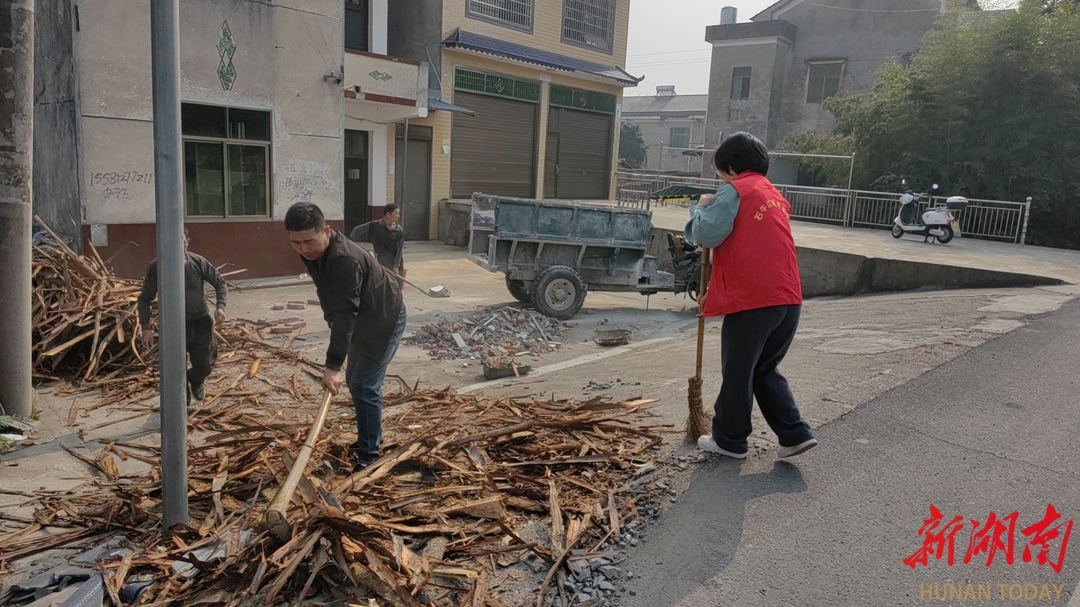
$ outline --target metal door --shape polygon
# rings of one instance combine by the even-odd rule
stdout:
[[[549,121],[549,132],[557,132],[559,139],[557,163],[559,169],[555,197],[562,199],[608,199],[611,168],[611,154],[614,118],[606,114],[555,107],[551,109],[551,117]]]
[[[368,180],[368,131],[345,130],[344,179],[344,224],[345,234],[349,233],[354,226],[369,221]]]
[[[469,200],[474,192],[515,197],[535,197],[537,104],[460,91],[455,91],[454,104],[476,111],[476,115],[454,114],[452,128],[451,173],[451,198]]]
[[[559,134],[550,132],[547,134],[545,158],[544,198],[556,198],[558,190],[557,186],[559,170]]]
[[[428,240],[431,202],[431,172],[432,128],[410,125],[407,149],[404,140],[404,127],[400,124],[397,128],[396,155],[395,198],[401,209],[401,220],[405,240]]]

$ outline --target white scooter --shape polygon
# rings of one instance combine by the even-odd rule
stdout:
[[[908,191],[900,197],[900,208],[891,231],[893,237],[898,239],[907,234],[924,235],[924,243],[935,237],[939,243],[946,244],[960,234],[959,222],[953,212],[963,210],[968,204],[967,199],[961,196],[953,196],[946,199],[945,206],[929,207],[919,215],[919,203],[925,194]],[[931,189],[936,192],[938,185],[934,184]],[[906,185],[906,179],[902,184]]]

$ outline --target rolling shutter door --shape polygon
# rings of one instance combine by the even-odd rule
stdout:
[[[537,104],[466,92],[455,91],[454,104],[476,111],[476,116],[454,114],[452,127],[451,198],[468,199],[475,192],[498,195],[531,198],[535,196]]]
[[[568,199],[606,199],[609,195],[609,176],[611,169],[610,151],[612,139],[613,116],[598,113],[559,108],[561,115],[558,122],[559,148],[558,197]]]

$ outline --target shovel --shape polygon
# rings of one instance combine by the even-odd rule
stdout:
[[[428,296],[434,298],[446,298],[451,296],[450,291],[442,285],[436,285],[426,290],[391,271],[384,268],[384,271],[391,276],[413,287]]]

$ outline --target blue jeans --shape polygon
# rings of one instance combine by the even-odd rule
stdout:
[[[383,383],[387,369],[397,350],[406,324],[406,310],[403,303],[401,312],[387,348],[381,360],[377,360],[351,349],[348,358],[346,370],[346,381],[352,397],[355,409],[358,436],[357,443],[351,447],[358,462],[368,463],[378,458],[382,435],[381,421],[383,404]],[[358,323],[356,330],[362,330]]]
[[[714,406],[715,412],[712,423],[713,438],[719,447],[735,453],[746,453],[748,449],[747,439],[752,432],[751,415],[755,398],[766,422],[777,436],[780,446],[794,446],[814,437],[809,426],[802,418],[788,384],[778,369],[794,338],[801,313],[801,305],[769,307],[731,314],[724,317],[721,333],[721,354],[722,386]]]

